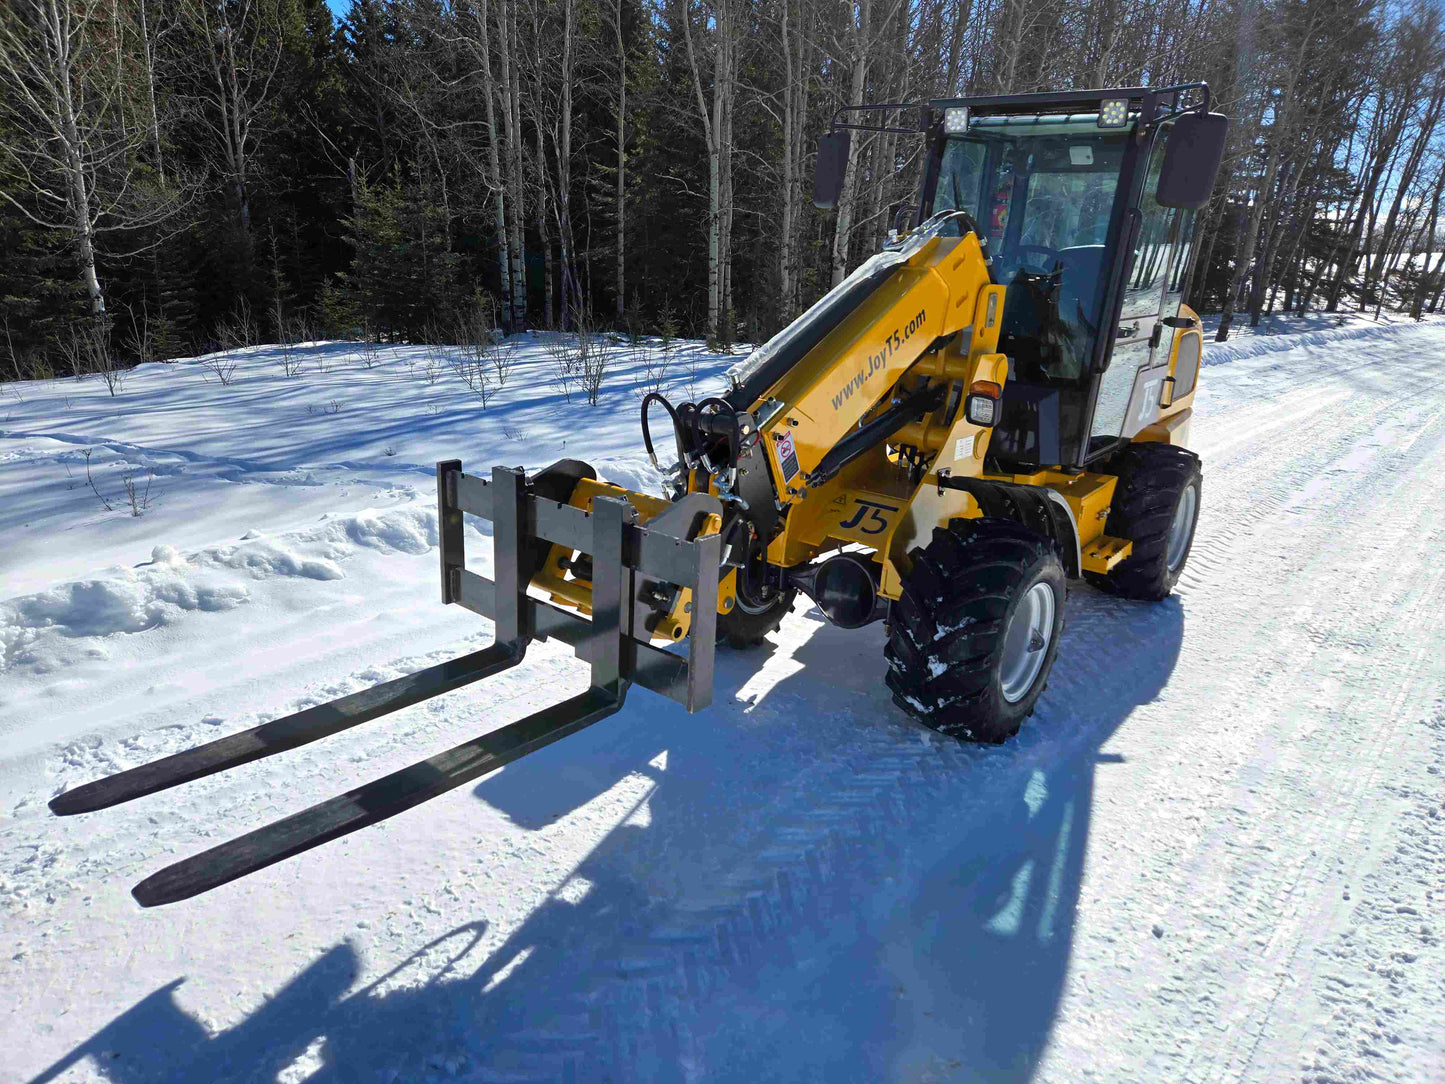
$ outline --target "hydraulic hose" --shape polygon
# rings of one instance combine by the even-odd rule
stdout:
[[[730,465],[736,463],[741,451],[741,436],[735,408],[725,400],[714,395],[698,402],[692,416],[692,427],[699,450],[706,445],[708,434],[703,433],[701,426],[704,410],[710,406],[716,407],[719,415],[726,414],[731,424],[727,437]]]
[[[645,448],[654,467],[660,471],[662,469],[658,461],[650,433],[649,420],[649,408],[653,400],[661,403],[669,415],[673,426],[675,436],[679,445],[679,452],[684,454],[685,448],[682,431],[677,411],[661,392],[653,391],[644,396],[641,405],[641,429]]]

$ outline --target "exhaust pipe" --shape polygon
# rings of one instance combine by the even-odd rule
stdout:
[[[846,629],[857,628],[883,618],[887,610],[887,600],[878,595],[879,566],[862,554],[850,551],[835,554],[819,563],[800,566],[787,572],[788,584],[802,591],[816,604],[831,624]]]

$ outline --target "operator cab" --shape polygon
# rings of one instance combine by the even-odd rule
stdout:
[[[1084,467],[1139,430],[1128,413],[1136,382],[1155,367],[1167,366],[1171,335],[1163,335],[1162,319],[1178,316],[1192,242],[1192,210],[1160,204],[1155,193],[1174,119],[1143,123],[1144,110],[1163,117],[1166,111],[1152,100],[1083,101],[1077,92],[1060,104],[1034,103],[1034,112],[1019,113],[1019,99],[958,99],[932,102],[934,116],[942,115],[926,172],[919,221],[944,210],[966,211],[983,233],[995,281],[1006,286],[999,350],[1011,360],[999,419],[990,448],[993,469],[1008,472],[1058,465]],[[955,235],[968,229],[967,219],[953,219],[944,230]],[[1133,236],[1132,251],[1121,261],[1122,238]]]
[[[1007,285],[1000,348],[1015,364],[1011,378],[1033,382],[1076,381],[1089,369],[1098,329],[1104,282],[1106,241],[1128,135],[1116,130],[1099,130],[1096,116],[1049,121],[1045,118],[980,118],[965,136],[950,138],[944,150],[932,210],[966,210],[985,232],[996,280]],[[962,227],[956,218],[944,230],[956,236]]]

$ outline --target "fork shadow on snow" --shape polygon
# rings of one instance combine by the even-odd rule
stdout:
[[[1175,666],[1183,636],[1183,609],[1177,597],[1153,606],[1121,602],[1082,587],[1074,590],[1065,637],[1046,697],[1019,737],[1001,747],[956,746],[907,722],[882,690],[881,634],[841,632],[820,623],[792,655],[799,668],[751,701],[738,695],[758,664],[756,655],[719,652],[716,707],[691,719],[636,690],[622,713],[480,782],[472,793],[534,831],[635,773],[651,776],[650,819],[630,817],[601,842],[573,873],[591,888],[549,896],[480,967],[469,956],[489,925],[482,913],[416,952],[391,975],[356,990],[362,961],[348,941],[324,952],[248,1018],[213,1036],[173,997],[182,977],[154,991],[30,1082],[56,1081],[85,1058],[112,1084],[170,1081],[546,1080],[729,1081],[1027,1081],[1032,1079],[1058,1011],[1071,951],[1097,771],[1128,756],[1099,750],[1136,707],[1157,698]],[[787,825],[826,823],[843,791],[856,813],[802,857],[787,857]],[[707,909],[731,871],[778,866],[764,889],[736,888],[733,907]],[[888,764],[932,760],[891,788],[875,781]],[[428,979],[405,983],[424,958]]]

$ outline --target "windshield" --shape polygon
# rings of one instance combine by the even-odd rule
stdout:
[[[979,118],[965,135],[947,140],[932,204],[933,211],[968,210],[986,234],[997,280],[1007,286],[1000,350],[1013,358],[1017,378],[1038,383],[1078,382],[1087,372],[1094,349],[1108,260],[1106,245],[1126,144],[1134,128],[1100,129],[1095,114],[1077,117]],[[945,231],[958,233],[956,220]]]

